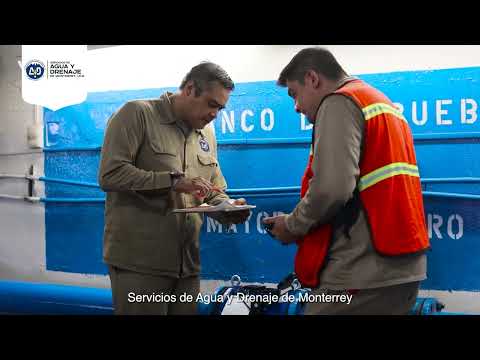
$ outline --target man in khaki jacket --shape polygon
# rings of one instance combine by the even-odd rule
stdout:
[[[192,68],[183,80],[177,93],[166,92],[157,99],[128,101],[110,118],[106,131],[102,149],[98,180],[101,187],[106,193],[103,259],[108,264],[115,314],[196,314],[195,299],[199,293],[200,283],[199,232],[203,221],[203,215],[196,213],[172,214],[171,209],[197,206],[204,202],[215,205],[229,199],[225,193],[226,183],[217,160],[217,147],[215,137],[209,124],[225,106],[235,85],[226,72],[216,64],[205,62]],[[250,214],[247,210],[230,213],[213,213],[209,215],[224,224],[240,223],[246,220]],[[185,294],[193,296],[193,301],[181,301],[180,295]],[[245,204],[245,199],[237,199],[236,204]]]

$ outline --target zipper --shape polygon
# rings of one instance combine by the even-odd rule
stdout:
[[[180,268],[179,277],[181,278],[183,274],[183,259],[184,245],[186,234],[186,226],[183,226],[184,232],[184,238],[181,239],[180,248]],[[187,137],[183,131],[182,129],[182,133],[184,136],[184,148],[183,159],[182,170],[185,175],[186,167],[186,153],[187,141]],[[188,214],[185,214],[184,220],[186,223],[186,221]],[[182,194],[182,198],[186,195]]]

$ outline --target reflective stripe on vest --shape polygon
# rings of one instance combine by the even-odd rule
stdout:
[[[375,184],[381,181],[394,176],[399,175],[407,175],[416,177],[420,177],[419,174],[418,168],[417,166],[402,162],[397,162],[382,167],[375,170],[364,176],[360,179],[359,186],[359,191],[362,191]]]
[[[391,114],[404,121],[408,124],[408,122],[399,110],[396,108],[384,103],[375,103],[370,105],[363,108],[362,111],[367,121],[372,118],[381,114],[386,113]]]
[[[402,162],[397,162],[379,168],[362,177],[359,183],[359,191],[362,191],[379,182],[388,178],[398,175],[406,175],[419,177],[418,167],[414,165]],[[363,108],[362,111],[366,121],[382,114],[388,113],[405,122],[408,124],[408,122],[399,110],[389,104],[381,103],[374,103]]]

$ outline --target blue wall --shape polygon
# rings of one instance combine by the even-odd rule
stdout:
[[[274,81],[238,84],[225,110],[220,113],[214,124],[219,145],[219,159],[230,190],[257,206],[247,225],[239,225],[230,233],[210,220],[206,220],[201,237],[202,275],[204,279],[229,279],[232,274],[239,274],[244,280],[276,282],[292,270],[295,247],[283,247],[266,235],[258,225],[262,217],[278,212],[290,212],[298,200],[298,191],[272,190],[255,194],[255,188],[297,187],[306,162],[311,134],[309,123],[293,110],[293,103],[284,89],[276,86]],[[393,101],[401,104],[414,134],[418,161],[422,178],[480,177],[479,143],[480,139],[480,121],[476,121],[476,104],[480,99],[479,85],[480,67],[446,70],[360,75],[360,77],[386,93]],[[55,111],[45,111],[45,176],[94,183],[96,179],[100,148],[106,123],[110,115],[127,100],[157,97],[163,92],[175,88],[132,91],[120,91],[90,94],[84,103]],[[106,268],[102,261],[103,202],[73,202],[75,198],[103,198],[102,190],[47,182],[46,198],[70,198],[72,202],[46,202],[47,269],[70,272],[105,274]],[[432,239],[432,250],[429,254],[428,278],[421,287],[430,289],[480,290],[480,279],[474,275],[480,272],[480,262],[474,254],[480,250],[479,234],[480,220],[475,208],[480,200],[429,197],[425,197],[426,214]],[[426,191],[480,194],[479,182],[455,183],[440,184],[424,183]]]

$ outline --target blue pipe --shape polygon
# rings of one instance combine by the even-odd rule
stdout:
[[[48,203],[101,203],[105,202],[105,198],[48,198],[42,197],[39,202]],[[460,199],[475,200],[480,200],[480,195],[461,194],[455,193],[432,192],[424,191],[423,194],[426,197],[440,197]],[[268,196],[269,197],[299,196],[297,192],[294,193],[290,192],[268,193],[260,192],[256,193],[252,190],[249,194],[247,193],[242,193],[234,191],[227,191],[227,194],[239,196],[244,195],[251,198]]]
[[[282,144],[307,144],[311,143],[311,137],[304,137],[302,138],[259,138],[221,139],[217,140],[217,144],[221,146],[226,145],[259,145]],[[413,134],[413,139],[416,141],[449,139],[453,140],[460,139],[476,139],[480,138],[480,132],[468,132],[464,133],[458,132],[456,133],[421,134]],[[83,147],[46,148],[43,149],[44,152],[56,152],[79,151],[100,151],[102,146],[85,146]]]
[[[444,312],[436,312],[438,313],[433,313],[429,315],[436,316],[451,316],[468,315],[478,315],[476,314],[470,314],[462,313]]]
[[[441,312],[444,307],[444,305],[434,298],[417,298],[414,307],[410,310],[410,315],[431,315],[434,313]]]
[[[468,315],[464,313],[443,312],[442,310],[445,306],[435,298],[417,298],[414,307],[410,310],[410,315]]]
[[[99,188],[101,187],[96,183],[94,183],[79,181],[62,179],[56,178],[46,177],[42,176],[38,180],[46,182],[59,183],[61,184],[74,185],[86,187]]]
[[[239,194],[237,193],[247,194],[262,193],[264,194],[273,192],[278,193],[295,192],[300,191],[300,186],[292,186],[288,187],[278,187],[256,188],[232,189],[226,191],[232,194]],[[421,179],[421,183],[429,184],[440,183],[480,183],[480,178],[474,177],[456,177],[454,178],[425,178]],[[37,179],[40,181],[58,183],[70,185],[75,185],[79,186],[97,188],[101,188],[97,183],[55,178],[42,176]]]
[[[297,196],[300,191],[300,186],[291,186],[289,187],[277,187],[232,189],[225,191],[230,195],[256,197],[262,197],[266,195],[270,197]],[[421,182],[426,184],[431,183],[480,183],[480,178],[470,177],[460,177],[458,178],[429,178],[421,179]],[[442,192],[423,191],[423,195],[427,197],[438,197],[476,200],[480,200],[480,195]],[[38,178],[40,181],[57,183],[78,186],[94,188],[101,188],[97,183],[62,179],[46,177],[43,176]],[[104,202],[105,198],[41,198],[40,202],[79,202],[92,202],[97,203]]]
[[[85,314],[98,315],[109,315],[113,314],[113,307],[112,302],[111,289],[107,289],[53,284],[23,282],[19,281],[2,280],[0,283],[0,313],[9,314],[37,314],[41,315],[60,314],[87,315]]]
[[[421,183],[480,183],[480,178],[472,177],[457,177],[455,178],[427,178],[421,179]]]
[[[87,146],[83,147],[79,147],[59,148],[44,148],[43,151],[46,152],[58,152],[77,151],[101,151],[101,146],[92,146],[90,147]]]
[[[41,197],[39,202],[48,203],[101,203],[105,202],[105,198],[66,198],[68,197],[62,198],[51,198]]]
[[[299,192],[290,193],[284,192],[286,193],[269,193],[271,194],[265,193],[258,193],[244,194],[240,193],[236,194],[231,194],[229,191],[225,192],[229,195],[241,196],[245,196],[251,198],[266,198],[264,197],[272,198],[285,197],[290,196],[294,196],[299,198]]]
[[[269,138],[265,139],[261,138],[248,138],[216,140],[218,145],[249,145],[247,144],[256,145],[285,144],[307,144],[311,143],[311,137],[307,137],[303,138]],[[75,147],[53,148],[44,148],[43,152],[57,152],[80,151],[101,151],[101,146],[86,146],[84,147]]]
[[[234,189],[226,190],[227,194],[236,195],[240,195],[240,194],[244,195],[257,194],[288,193],[292,193],[296,194],[301,191],[300,190],[300,186],[293,186],[289,187],[278,187],[256,188],[246,188]]]
[[[39,201],[45,203],[101,203],[105,202],[105,198],[67,198],[69,197],[61,198],[51,198],[41,197]],[[298,193],[281,193],[277,194],[257,194],[247,195],[251,198],[268,196],[270,198],[278,197],[293,196],[298,196]]]
[[[280,192],[282,193],[296,191],[300,191],[300,186],[292,186],[290,187],[279,187],[257,188],[236,189],[226,190],[233,194],[242,193],[246,194],[261,193]],[[480,183],[480,178],[470,177],[459,177],[457,178],[427,178],[421,179],[421,183],[429,184],[430,183]],[[38,179],[40,181],[58,183],[62,184],[82,186],[85,187],[100,188],[100,186],[96,183],[72,180],[61,179],[57,178],[45,177],[43,176]]]
[[[227,193],[234,195],[239,194],[263,194],[300,192],[300,186],[292,186],[290,187],[278,187],[256,188],[234,189],[227,190]],[[56,178],[46,177],[43,176],[38,178],[39,181],[49,182],[56,183],[86,187],[99,188],[101,187],[96,183],[86,182],[82,181],[70,180]]]
[[[306,137],[304,138],[267,138],[269,139],[255,138],[233,139],[218,140],[217,143],[219,146],[224,145],[262,145],[295,144],[311,144],[311,137]]]
[[[454,140],[455,139],[476,139],[480,138],[480,132],[467,132],[463,133],[459,132],[455,133],[456,132],[452,133],[448,133],[426,134],[413,134],[414,141],[415,140],[437,140],[446,139],[446,140],[450,139]]]
[[[452,198],[459,199],[476,200],[480,200],[480,195],[468,194],[453,193],[441,192],[437,192],[423,191],[423,195],[426,197],[435,197]]]

